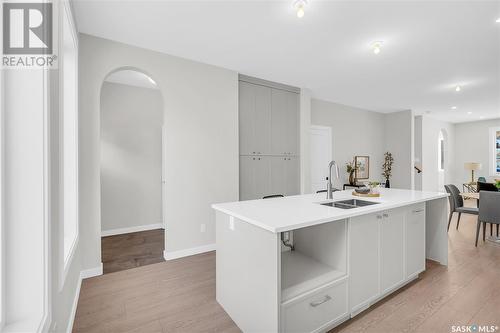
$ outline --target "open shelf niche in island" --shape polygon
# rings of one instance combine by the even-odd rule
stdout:
[[[285,303],[340,279],[347,277],[347,220],[341,220],[331,223],[327,223],[295,230],[293,232],[293,239],[294,251],[287,249],[281,252],[281,302]]]

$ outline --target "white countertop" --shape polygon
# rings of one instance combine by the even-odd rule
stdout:
[[[292,196],[281,198],[265,199],[213,204],[214,209],[274,233],[282,232],[333,221],[413,204],[446,197],[449,194],[438,192],[429,192],[395,189],[380,189],[381,197],[377,198],[369,198],[353,196],[351,190],[334,192],[333,201],[348,199],[357,199],[376,202],[380,204],[350,209],[343,209],[317,204],[333,200],[326,200],[326,193]]]

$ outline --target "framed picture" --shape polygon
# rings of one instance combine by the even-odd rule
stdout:
[[[356,179],[369,179],[369,156],[355,156],[355,165],[359,167],[358,168],[355,175]]]

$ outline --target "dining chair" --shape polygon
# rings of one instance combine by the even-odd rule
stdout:
[[[454,212],[458,212],[458,217],[456,227],[457,231],[458,230],[460,219],[462,213],[474,215],[478,215],[478,208],[474,207],[464,207],[464,202],[459,190],[454,184],[449,184],[445,186],[446,192],[450,194],[449,199],[450,208],[450,212],[447,230],[449,230],[450,225]]]
[[[481,222],[483,225],[483,241],[485,241],[486,223],[490,223],[490,225],[496,224],[498,230],[500,222],[500,192],[486,191],[480,191],[480,203],[478,219],[477,224],[475,245],[477,248],[478,239],[480,230]]]
[[[284,197],[284,195],[280,194],[276,194],[272,195],[265,196],[261,199],[266,199],[277,198]]]

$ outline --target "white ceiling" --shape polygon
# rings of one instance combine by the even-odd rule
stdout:
[[[78,0],[74,4],[78,27],[80,32],[235,70],[241,73],[300,87],[306,87],[312,90],[313,97],[380,112],[388,112],[411,109],[420,114],[428,112],[434,117],[453,122],[461,122],[500,117],[500,23],[494,23],[500,16],[500,1],[328,1],[310,0],[303,19],[297,18],[289,1],[90,1]],[[377,40],[385,41],[380,55],[374,55],[370,49],[370,43]],[[458,84],[462,86],[462,91],[456,94],[454,87]]]
[[[154,89],[158,89],[156,83],[147,75],[135,70],[121,70],[114,72],[106,77],[105,81],[108,82],[116,83],[145,88]]]

